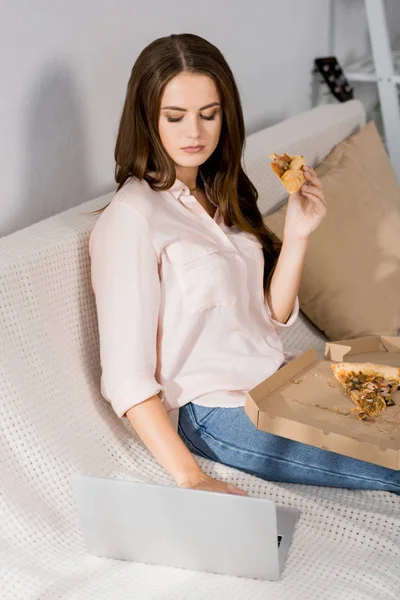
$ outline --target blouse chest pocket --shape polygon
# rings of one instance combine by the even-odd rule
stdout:
[[[233,306],[236,302],[235,290],[231,265],[234,261],[234,254],[223,250],[210,242],[195,243],[191,241],[183,240],[165,247],[165,251],[174,268],[181,290],[185,307],[191,313],[196,313],[219,305],[224,306]]]

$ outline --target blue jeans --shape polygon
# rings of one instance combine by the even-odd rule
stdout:
[[[205,407],[191,403],[179,409],[178,433],[190,451],[198,455],[257,476],[265,480],[356,489],[389,491],[400,495],[400,471],[394,470],[325,450],[258,430],[246,414],[243,407],[235,408]]]

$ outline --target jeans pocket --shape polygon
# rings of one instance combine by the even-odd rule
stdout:
[[[200,405],[196,405],[193,401],[191,404],[192,412],[192,417],[196,424],[199,428],[203,428],[210,420],[212,418],[218,415],[218,412],[222,409],[219,407],[205,407]]]

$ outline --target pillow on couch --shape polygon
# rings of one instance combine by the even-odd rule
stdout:
[[[310,236],[299,292],[301,310],[332,341],[374,334],[400,336],[400,188],[384,147],[374,123],[370,122],[357,133],[339,144],[316,170],[322,182],[328,206],[328,213],[320,225]],[[264,218],[266,225],[282,240],[287,203],[281,209]]]

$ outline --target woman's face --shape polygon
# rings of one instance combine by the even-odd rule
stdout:
[[[186,167],[197,167],[206,161],[214,151],[218,143],[222,121],[222,115],[219,95],[213,80],[206,75],[185,72],[181,72],[167,83],[161,99],[161,106],[159,118],[159,134],[165,150],[177,166]],[[191,152],[190,147],[194,148]]]

